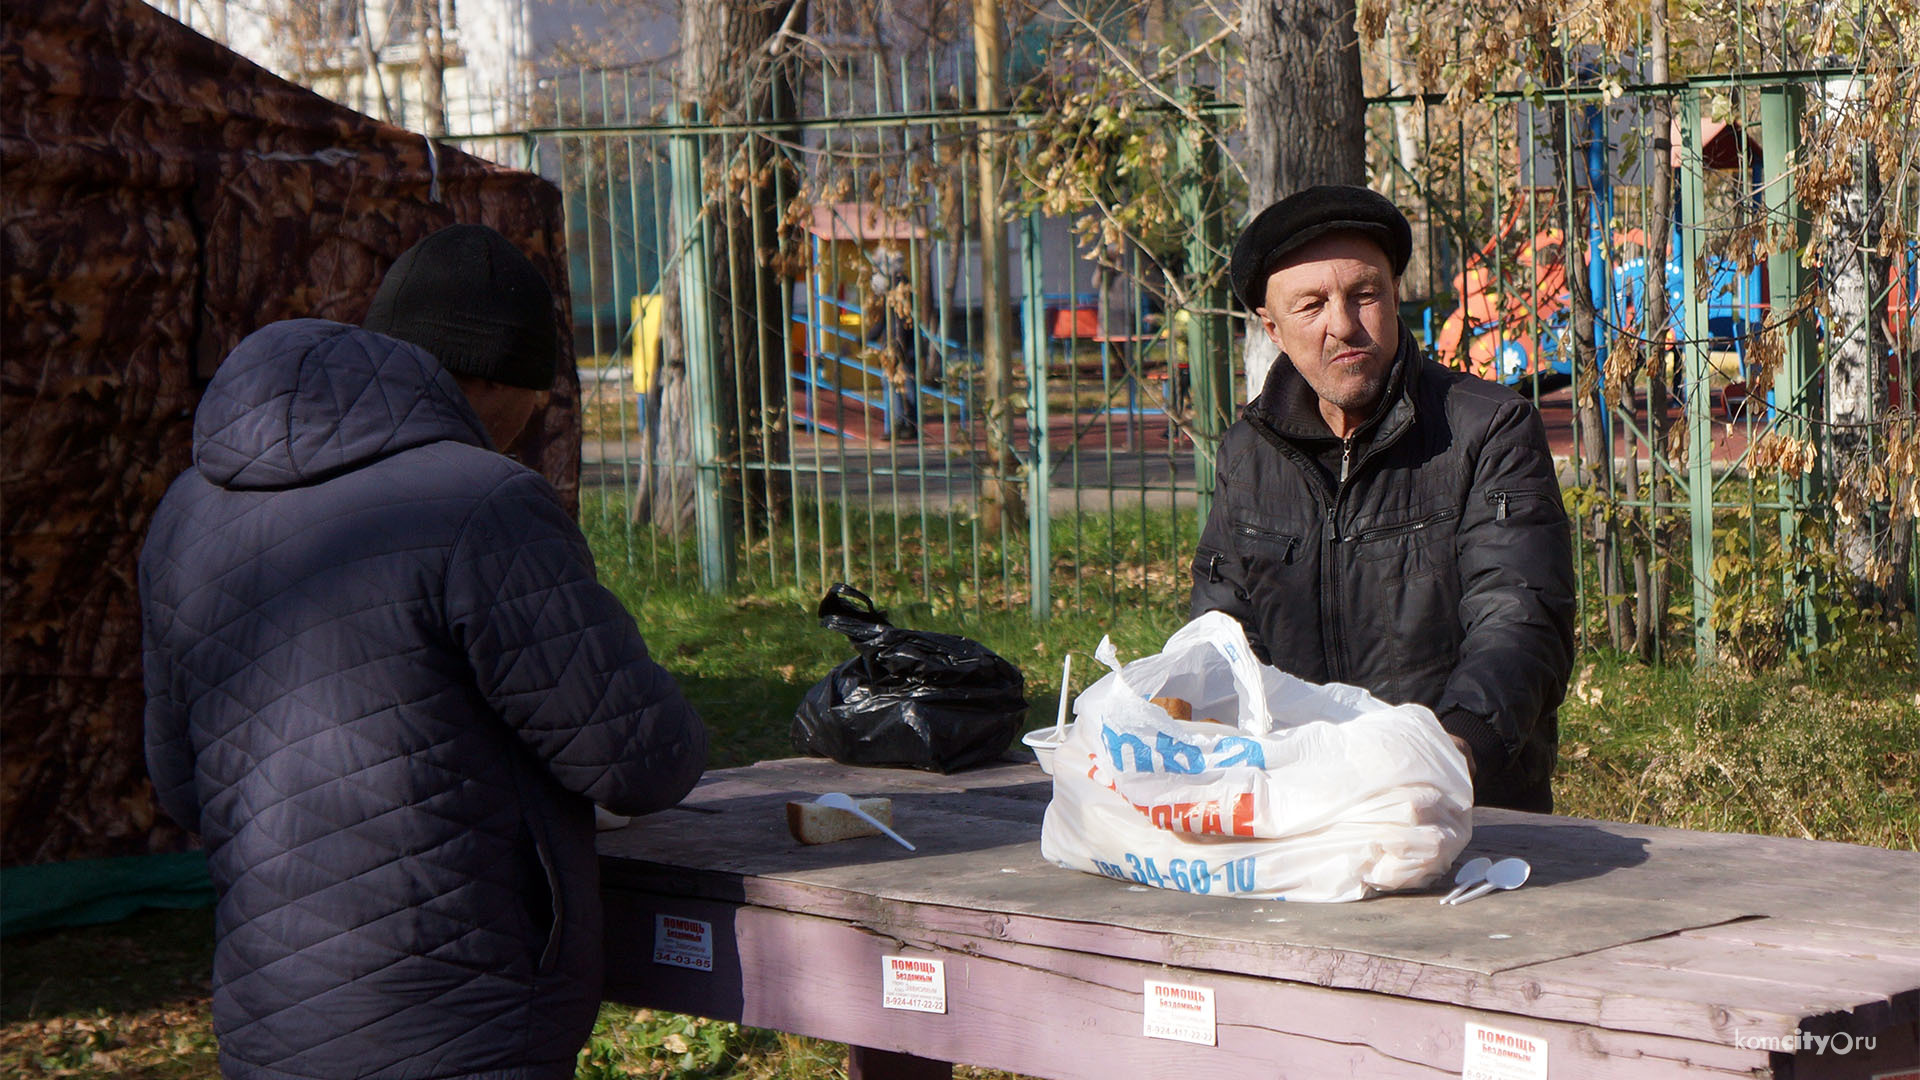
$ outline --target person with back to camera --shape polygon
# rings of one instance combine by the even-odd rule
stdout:
[[[522,1080],[569,1077],[601,1003],[601,933],[593,803],[633,815],[674,806],[704,769],[706,732],[673,679],[652,661],[631,616],[599,583],[584,538],[545,479],[505,455],[552,382],[559,350],[551,293],[536,268],[494,230],[456,224],[414,245],[389,271],[361,328],[311,318],[275,323],[246,338],[219,369],[196,413],[193,461],[158,507],[141,558],[148,764],[162,807],[204,843],[217,894],[213,1015],[223,1075],[234,1078],[453,1077]]]
[[[1570,528],[1538,411],[1512,390],[1442,366],[1424,356],[1398,315],[1399,283],[1411,253],[1411,228],[1392,202],[1364,187],[1320,186],[1297,193],[1263,210],[1239,236],[1229,263],[1234,291],[1281,353],[1255,398],[1225,435],[1219,451],[1216,494],[1192,567],[1191,613],[1221,610],[1239,619],[1260,659],[1308,681],[1357,684],[1386,701],[1428,705],[1467,759],[1479,804],[1550,813],[1559,706],[1571,672],[1574,601]]]

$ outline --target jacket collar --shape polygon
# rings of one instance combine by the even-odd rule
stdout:
[[[1289,357],[1283,354],[1277,358],[1258,397],[1244,408],[1243,415],[1254,427],[1265,429],[1271,437],[1292,442],[1332,441],[1337,439],[1319,411],[1319,398],[1299,373]],[[1360,428],[1358,435],[1381,445],[1396,440],[1414,420],[1413,394],[1420,366],[1420,352],[1411,332],[1402,322],[1399,327],[1399,343],[1383,394],[1372,415]]]

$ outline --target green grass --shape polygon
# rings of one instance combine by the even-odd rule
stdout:
[[[1650,668],[1615,657],[1583,657],[1562,716],[1558,809],[1565,814],[1676,827],[1794,836],[1920,850],[1920,694],[1911,663],[1847,665],[1843,656],[1817,668],[1699,675],[1684,667]],[[213,1074],[216,1060],[205,1006],[211,927],[207,912],[146,914],[114,926],[52,932],[7,941],[0,1006],[0,1075],[164,1079]],[[1190,537],[1192,522],[1149,513],[1144,531],[1134,516],[1056,518],[1053,532],[1089,558],[1079,599],[1062,595],[1050,622],[1033,623],[1017,587],[996,594],[971,591],[971,575],[927,578],[924,568],[961,563],[943,531],[923,544],[916,520],[877,515],[871,533],[863,511],[855,525],[866,538],[855,566],[880,564],[875,596],[899,625],[962,633],[984,642],[1020,667],[1028,679],[1029,727],[1052,722],[1062,654],[1086,658],[1106,632],[1127,659],[1150,652],[1184,621],[1185,585],[1168,553]],[[729,596],[708,596],[640,551],[630,564],[620,517],[583,513],[604,580],[629,605],[657,658],[677,675],[709,726],[716,769],[790,754],[790,717],[807,688],[853,652],[843,637],[817,626],[818,578],[749,587]],[[844,1046],[713,1021],[609,1004],[580,1060],[582,1080],[632,1076],[735,1077],[757,1080],[836,1080],[846,1074]],[[1099,675],[1090,659],[1075,659],[1075,691]],[[977,550],[996,565],[1006,549],[984,537]],[[971,560],[971,523],[956,522]],[[818,559],[818,536],[802,552],[804,562]],[[985,1078],[1006,1075],[964,1068],[957,1076]],[[1006,551],[1007,562],[1024,568],[1024,552]],[[1107,613],[1074,613],[1068,601]]]
[[[1031,608],[1028,538],[1024,527],[1005,531],[978,521],[960,510],[894,511],[883,497],[872,506],[827,504],[803,497],[770,526],[759,516],[734,541],[733,556],[738,595],[807,607],[834,581],[845,581],[895,606],[915,605],[937,616],[967,617],[995,612],[1025,615]],[[1052,611],[1055,617],[1183,604],[1200,523],[1194,510],[1127,505],[1131,489],[1116,489],[1116,511],[1107,513],[1105,489],[1086,492],[1081,509],[1051,515]],[[589,490],[581,494],[580,523],[597,554],[602,580],[631,601],[699,592],[699,560],[692,528],[672,532],[628,525],[622,494]]]
[[[1697,674],[1686,668],[1648,668],[1630,661],[1589,658],[1581,663],[1562,713],[1557,807],[1562,813],[1683,828],[1803,837],[1920,851],[1920,690],[1911,666],[1827,672],[1815,681],[1789,671]]]
[[[217,1052],[208,1011],[208,974],[211,965],[212,911],[206,910],[146,912],[112,925],[18,936],[5,941],[0,964],[0,1075],[27,1077],[77,1076],[142,1080],[180,1080],[217,1074]]]

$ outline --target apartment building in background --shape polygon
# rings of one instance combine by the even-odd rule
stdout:
[[[149,4],[283,77],[366,114],[425,134],[454,136],[509,131],[552,117],[554,98],[572,93],[559,80],[585,66],[645,70],[671,61],[677,38],[676,14],[664,4],[614,0],[146,0]]]

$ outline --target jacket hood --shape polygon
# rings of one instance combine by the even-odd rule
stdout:
[[[231,489],[278,489],[314,483],[409,448],[440,441],[453,441],[492,449],[484,427],[451,375],[425,350],[366,330],[321,319],[298,319],[268,325],[244,339],[219,367],[194,415],[194,463],[212,484]]]

